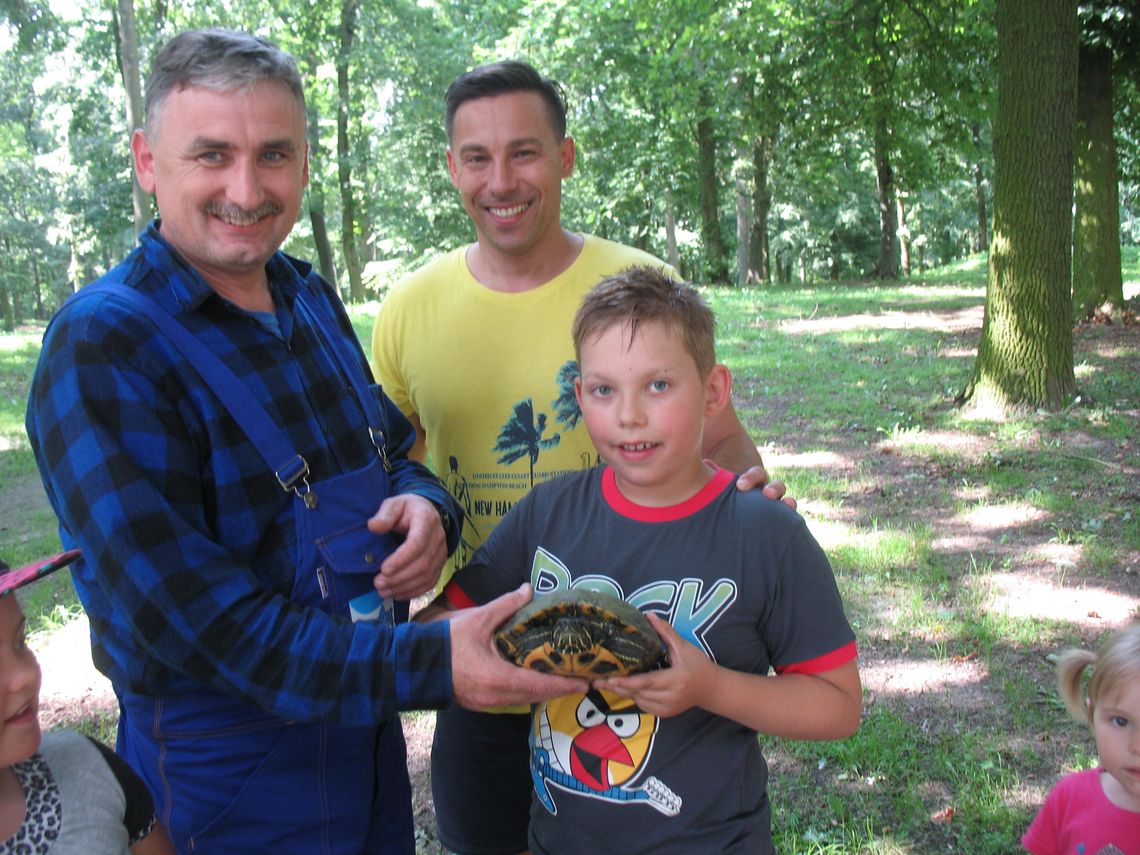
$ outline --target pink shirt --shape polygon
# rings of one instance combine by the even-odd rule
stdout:
[[[1098,768],[1068,775],[1060,780],[1050,791],[1042,808],[1022,838],[1021,843],[1032,855],[1140,855],[1140,813],[1118,807],[1107,798],[1099,781],[1104,769]]]

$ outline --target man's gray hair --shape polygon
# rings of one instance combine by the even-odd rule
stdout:
[[[157,130],[155,124],[163,103],[171,92],[189,87],[201,87],[222,91],[231,91],[266,81],[275,81],[285,85],[296,98],[305,114],[305,98],[300,72],[294,58],[266,39],[246,33],[217,28],[185,31],[175,36],[162,47],[155,60],[154,67],[146,85],[145,102],[145,130],[149,137]]]

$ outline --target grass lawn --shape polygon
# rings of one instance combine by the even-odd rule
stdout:
[[[770,790],[778,849],[790,853],[1019,852],[1018,839],[1055,779],[1096,762],[1088,730],[1069,719],[1056,699],[1049,656],[1068,645],[1093,646],[1132,615],[1140,601],[1140,433],[1140,325],[1082,322],[1074,331],[1074,366],[1081,399],[1060,413],[1037,413],[999,420],[980,418],[952,405],[974,362],[984,299],[985,261],[976,259],[900,285],[845,283],[796,288],[709,289],[705,292],[718,313],[720,358],[733,370],[735,404],[774,476],[784,481],[831,559],[859,640],[865,695],[864,721],[856,736],[836,743],[806,743],[760,737],[771,766]],[[52,516],[45,508],[23,429],[23,405],[42,330],[40,324],[0,339],[0,556],[15,565],[58,548]],[[65,574],[23,596],[34,631],[53,634],[79,611]],[[1125,248],[1126,296],[1140,292],[1140,254]],[[367,342],[375,305],[353,309],[358,331]]]

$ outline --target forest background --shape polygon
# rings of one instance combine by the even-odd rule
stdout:
[[[127,255],[153,208],[131,179],[128,130],[142,122],[140,87],[158,45],[182,28],[218,24],[264,33],[299,58],[310,110],[311,186],[286,251],[313,260],[339,288],[364,338],[378,299],[402,273],[474,236],[444,167],[443,92],[455,75],[480,62],[521,57],[565,85],[580,158],[563,194],[566,226],[651,250],[706,288],[719,316],[742,418],[828,548],[859,630],[868,712],[858,737],[832,746],[767,743],[784,852],[1009,852],[1052,779],[1096,761],[1081,733],[1055,705],[1046,654],[1068,644],[1093,645],[1140,602],[1136,429],[1140,421],[1136,303],[1140,233],[1140,40],[1133,4],[1063,0],[581,0],[577,2],[394,0],[151,3],[0,0],[0,252],[0,501],[0,546],[9,560],[30,560],[58,543],[22,429],[22,406],[44,323],[65,297]],[[74,594],[61,581],[34,610],[38,626],[78,623]],[[91,713],[79,678],[56,721],[113,728],[113,710]],[[976,383],[997,390],[999,412],[968,410]],[[408,718],[413,747],[426,719]],[[74,635],[61,659],[76,660]]]
[[[128,129],[142,123],[141,86],[156,48],[172,34],[190,26],[226,25],[266,34],[299,58],[309,99],[312,180],[303,216],[285,249],[315,262],[351,303],[377,296],[400,274],[474,236],[446,174],[441,102],[448,82],[474,64],[509,57],[524,58],[565,86],[580,158],[565,191],[565,221],[572,227],[648,249],[703,284],[808,282],[868,277],[891,280],[988,250],[992,231],[998,52],[995,0],[765,0],[618,0],[462,2],[383,0],[155,3],[0,0],[0,190],[8,202],[0,212],[0,324],[9,332],[20,317],[46,318],[63,297],[125,256],[153,208],[132,183]],[[1100,2],[1081,6],[1082,84],[1078,106],[1093,114],[1078,127],[1113,157],[1085,182],[1110,203],[1112,223],[1096,222],[1114,246],[1140,243],[1140,136],[1136,20],[1128,4]],[[1048,77],[1076,58],[1075,47],[1060,60],[1039,42],[1030,45]],[[1064,118],[1069,106],[1056,102],[1048,110]],[[1020,3],[1044,20],[1041,5]]]

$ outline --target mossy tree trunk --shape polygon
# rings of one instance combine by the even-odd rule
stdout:
[[[876,173],[880,220],[880,249],[878,262],[876,266],[876,275],[883,279],[894,280],[898,278],[898,265],[896,191],[894,171],[891,161],[889,138],[891,133],[885,115],[876,119],[874,137],[874,158]]]
[[[1124,306],[1121,261],[1117,156],[1113,128],[1113,56],[1111,48],[1105,45],[1082,45],[1079,52],[1075,176],[1075,216],[1073,238],[1073,301],[1077,318],[1084,317],[1101,308],[1111,312]]]
[[[704,274],[711,284],[727,284],[729,280],[728,264],[724,242],[722,237],[719,211],[717,161],[717,146],[713,121],[710,115],[704,115],[697,121],[696,128],[698,155],[697,173],[698,177],[698,199],[701,221],[701,234],[705,260]],[[709,103],[706,97],[702,105]]]
[[[993,233],[990,250],[983,328],[973,374],[957,400],[981,407],[1058,409],[1067,403],[1075,391],[1072,334],[1071,262],[1073,162],[1078,38],[1076,0],[997,0],[998,67],[998,105],[994,144],[995,168]]]
[[[753,177],[752,200],[753,207],[752,218],[752,228],[749,245],[749,283],[767,283],[771,281],[770,257],[770,247],[768,235],[768,226],[772,205],[772,195],[769,185],[769,175],[775,144],[775,137],[768,135],[759,135],[753,139],[752,148]]]

